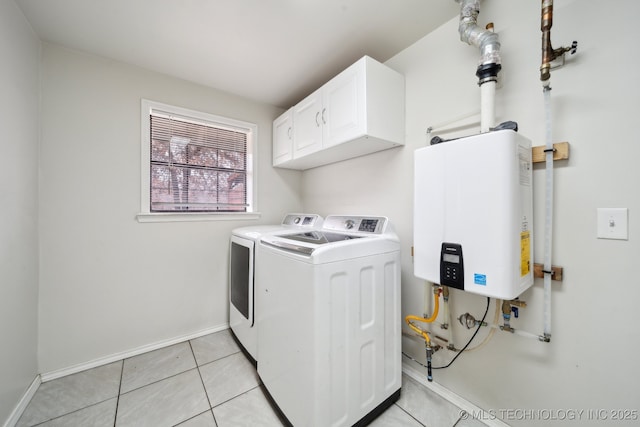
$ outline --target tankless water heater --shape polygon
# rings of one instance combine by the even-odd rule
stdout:
[[[415,153],[414,234],[414,272],[417,277],[439,284],[491,297],[508,300],[515,298],[533,284],[532,191],[531,142],[513,130],[500,130],[448,141],[418,149]]]

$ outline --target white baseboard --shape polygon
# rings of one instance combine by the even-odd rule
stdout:
[[[224,330],[229,328],[229,323],[220,325],[202,330],[195,333],[177,337],[142,346],[137,348],[99,358],[94,360],[82,363],[65,368],[40,374],[41,382],[46,382],[68,375],[76,373],[131,357],[151,351],[196,338],[206,335]]]
[[[418,370],[413,366],[407,363],[403,363],[402,371],[410,377],[419,383],[440,396],[454,405],[465,411],[470,415],[477,414],[487,414],[486,411],[472,403],[448,389],[436,382],[427,382],[425,373]],[[490,427],[509,427],[509,425],[494,417],[487,416],[480,420],[481,422]]]
[[[35,394],[38,388],[42,382],[41,380],[41,376],[37,375],[31,384],[27,389],[22,397],[2,427],[14,427],[17,423],[29,403]]]

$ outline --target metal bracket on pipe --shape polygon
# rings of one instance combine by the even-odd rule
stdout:
[[[539,341],[543,342],[548,343],[551,341],[551,335],[549,334],[544,334],[538,337]]]

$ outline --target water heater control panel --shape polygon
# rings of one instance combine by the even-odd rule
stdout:
[[[440,284],[444,286],[448,286],[463,290],[464,290],[464,266],[463,262],[462,249],[461,245],[453,243],[442,243],[441,249],[440,270]]]

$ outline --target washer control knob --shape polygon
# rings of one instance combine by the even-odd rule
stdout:
[[[345,228],[349,230],[353,228],[355,224],[355,221],[351,219],[349,219],[345,221]]]
[[[300,217],[296,217],[294,220],[294,224],[296,224],[296,225],[300,223],[301,219]]]

